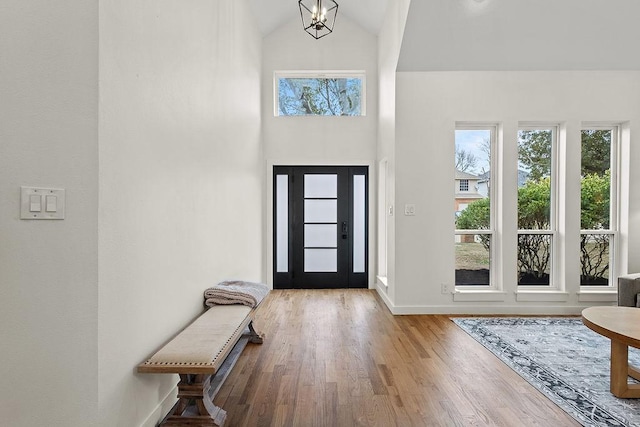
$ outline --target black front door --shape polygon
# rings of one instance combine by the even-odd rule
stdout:
[[[306,288],[366,288],[368,265],[367,259],[368,229],[368,166],[351,167],[345,166],[275,166],[273,174],[274,182],[274,289]]]

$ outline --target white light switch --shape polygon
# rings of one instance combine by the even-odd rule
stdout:
[[[404,212],[406,216],[414,216],[416,212],[415,204],[405,204],[405,212]]]
[[[46,212],[56,212],[57,210],[57,196],[55,195],[47,195],[46,198]]]
[[[42,210],[41,199],[42,201],[41,195],[30,195],[29,198],[29,211],[32,212],[39,212]]]
[[[64,219],[65,203],[65,190],[52,188],[27,187],[23,186],[21,189],[21,196],[20,219]]]

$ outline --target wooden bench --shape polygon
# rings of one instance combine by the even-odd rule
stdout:
[[[244,348],[248,342],[261,344],[264,338],[253,329],[252,321],[255,309],[244,305],[217,305],[207,310],[146,361],[138,366],[137,371],[141,373],[160,373],[179,374],[180,378],[178,385],[178,401],[159,425],[166,426],[223,426],[226,418],[226,411],[214,405],[213,400]]]

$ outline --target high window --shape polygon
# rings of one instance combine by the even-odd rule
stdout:
[[[494,224],[493,203],[495,188],[492,188],[493,180],[492,154],[495,146],[496,130],[495,126],[483,126],[459,124],[455,132],[455,180],[457,184],[454,191],[455,235],[455,286],[461,288],[468,287],[492,287],[492,264],[494,249]]]
[[[288,73],[278,72],[275,76],[275,92],[276,96],[275,115],[280,116],[361,116],[365,115],[365,77],[364,72],[349,72],[331,73],[309,72]]]
[[[618,130],[614,127],[590,127],[581,130],[581,221],[580,262],[581,266],[580,279],[581,286],[613,286],[611,273],[613,269],[615,258],[615,243],[617,227],[617,142]]]
[[[540,286],[549,287],[553,285],[553,273],[554,247],[556,243],[556,176],[555,172],[557,131],[557,126],[535,126],[530,127],[521,127],[518,132],[518,188],[517,193],[518,215],[517,258],[518,286]]]

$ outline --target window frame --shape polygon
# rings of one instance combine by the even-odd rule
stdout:
[[[549,235],[551,239],[550,250],[549,285],[532,285],[516,283],[516,288],[518,292],[529,291],[562,291],[563,287],[559,278],[559,250],[560,244],[558,240],[559,233],[558,230],[559,214],[558,210],[559,178],[558,168],[559,150],[560,124],[556,122],[518,122],[517,134],[521,131],[551,130],[551,160],[549,177],[551,182],[550,189],[550,197],[549,230],[527,229],[517,229],[516,240],[521,235],[525,234],[536,235]],[[519,164],[519,142],[516,138],[517,153],[516,160]],[[518,202],[518,187],[516,191],[516,205]],[[516,214],[516,219],[519,214],[519,207],[517,207]],[[516,243],[516,250],[518,250],[518,243]],[[519,170],[518,164],[516,169]]]
[[[501,243],[496,240],[497,231],[496,227],[498,203],[498,195],[500,191],[498,181],[498,163],[497,156],[499,124],[495,123],[477,122],[456,122],[454,132],[454,149],[455,147],[455,131],[478,130],[489,131],[490,137],[490,157],[489,161],[490,173],[489,177],[490,187],[488,194],[490,206],[489,229],[454,229],[454,240],[456,236],[469,235],[490,235],[489,258],[489,285],[456,285],[454,278],[453,287],[456,291],[468,292],[479,291],[483,292],[490,291],[501,291],[501,285],[498,281],[500,274],[496,270],[500,264],[500,262],[497,257],[498,253],[497,245]],[[454,273],[456,271],[454,262]]]
[[[366,72],[363,70],[334,70],[330,71],[310,70],[301,70],[293,71],[280,70],[274,71],[273,84],[273,99],[274,117],[366,117]],[[359,78],[361,82],[360,104],[360,115],[356,116],[312,115],[279,115],[279,78],[305,78],[309,79],[332,78]]]
[[[620,154],[621,126],[616,123],[602,123],[592,124],[587,122],[582,124],[580,128],[580,161],[582,165],[582,131],[587,130],[607,130],[611,131],[610,163],[610,180],[609,205],[610,225],[608,230],[600,229],[582,229],[582,225],[580,225],[580,235],[609,235],[611,240],[609,244],[609,272],[608,283],[606,286],[598,285],[585,285],[579,284],[580,291],[594,291],[613,290],[617,289],[618,264],[620,248],[619,249],[620,221]],[[581,272],[582,266],[579,267]]]

